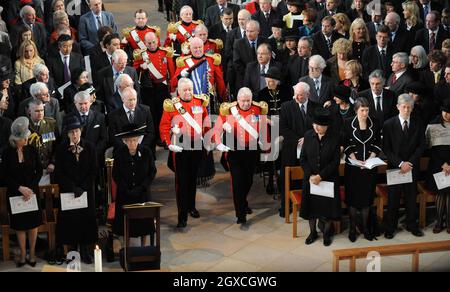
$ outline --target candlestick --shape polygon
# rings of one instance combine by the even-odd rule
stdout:
[[[101,250],[97,244],[96,247],[94,251],[95,268],[95,272],[102,272],[102,254]]]

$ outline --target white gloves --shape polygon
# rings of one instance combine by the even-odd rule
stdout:
[[[179,146],[175,145],[172,145],[172,144],[168,146],[169,150],[176,153],[179,153],[183,151],[183,148]]]
[[[173,126],[171,130],[173,134],[178,135],[179,135],[181,131],[179,127],[177,126]]]
[[[177,38],[176,34],[170,33],[169,36],[171,40],[175,41]]]
[[[181,74],[181,76],[186,78],[189,77],[189,73],[187,68],[186,68],[182,70],[180,74]]]
[[[140,66],[142,69],[147,70],[148,68],[147,63],[142,63]]]
[[[217,145],[216,148],[218,150],[222,152],[227,152],[231,149],[230,148],[222,143],[221,143]]]
[[[231,133],[232,129],[231,125],[229,123],[225,122],[222,127],[227,133]]]

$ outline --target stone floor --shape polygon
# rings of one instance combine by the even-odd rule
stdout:
[[[188,227],[183,231],[176,230],[177,212],[175,201],[173,173],[166,167],[167,152],[158,150],[158,174],[153,183],[153,200],[163,204],[161,233],[162,271],[214,271],[218,272],[231,271],[324,271],[332,271],[332,251],[336,249],[431,241],[450,240],[450,235],[443,233],[436,235],[431,233],[432,225],[425,229],[426,237],[418,239],[403,230],[391,241],[381,238],[377,241],[369,242],[360,237],[356,243],[351,244],[347,238],[347,232],[335,236],[333,244],[329,247],[324,247],[320,239],[309,247],[304,242],[309,230],[307,224],[303,219],[299,223],[299,238],[292,238],[292,224],[284,224],[284,219],[277,215],[278,202],[265,193],[262,179],[257,176],[249,197],[249,203],[254,212],[249,218],[247,227],[237,226],[230,189],[229,174],[224,172],[220,164],[216,165],[218,172],[209,188],[197,190],[197,206],[202,218],[196,219],[189,218]],[[120,27],[131,25],[133,12],[141,7],[149,11],[151,23],[159,25],[165,29],[165,21],[162,13],[157,13],[156,0],[147,1],[115,0],[105,1],[107,9],[114,13]],[[420,271],[450,271],[450,252],[420,255]],[[381,259],[381,271],[411,271],[411,256],[395,256]],[[47,266],[41,258],[34,269],[26,266],[16,270],[14,263],[0,261],[0,271],[65,271],[65,266]],[[103,271],[120,271],[119,262],[109,263],[104,262]],[[357,271],[366,271],[367,260],[358,260]],[[94,265],[81,265],[82,271],[94,271]],[[341,262],[341,271],[348,271],[348,262]]]

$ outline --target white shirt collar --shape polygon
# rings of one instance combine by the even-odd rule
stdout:
[[[397,81],[406,71],[406,70],[399,72],[395,74],[396,76]]]
[[[321,85],[321,82],[323,74],[322,74],[317,78],[311,78],[315,84],[315,80],[317,79],[318,80],[320,85]]]
[[[123,104],[123,108],[124,108],[126,114],[128,115],[128,112],[131,110],[129,109],[124,105],[126,104]],[[133,111],[134,113],[136,109],[134,109]]]
[[[428,28],[429,36],[432,35],[430,34],[434,32],[435,33],[435,37],[436,37],[439,29],[439,26],[437,29],[433,31],[429,29]]]
[[[404,119],[399,115],[398,115],[402,128],[405,120],[406,119]],[[410,126],[410,118],[409,116],[407,120],[406,120],[409,128]]]
[[[89,111],[85,113],[79,112],[80,117],[84,115],[84,116],[88,117]]]
[[[70,55],[64,55],[60,52],[62,51],[59,51],[60,56],[63,62],[64,62],[64,58],[67,57],[68,57],[67,60],[68,63],[70,60]]]
[[[222,23],[223,28],[226,32],[227,30],[228,27],[223,24],[225,23]],[[231,31],[231,26],[230,29]]]
[[[299,107],[301,108],[302,105],[304,105],[305,111],[306,113],[308,102],[308,100],[307,100],[303,103],[298,103]]]
[[[379,51],[381,54],[381,50],[384,50],[386,54],[387,52],[387,46],[384,48],[380,47],[377,45]]]
[[[376,97],[379,96],[380,96],[382,100],[383,97],[383,90],[380,95],[376,95],[375,92],[371,91],[372,93],[373,98],[376,102]]]

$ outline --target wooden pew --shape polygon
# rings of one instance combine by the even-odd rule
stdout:
[[[419,258],[420,254],[435,252],[450,251],[450,241],[439,241],[437,242],[431,242],[419,243],[405,244],[381,246],[376,246],[360,248],[347,249],[333,250],[333,272],[339,272],[339,264],[341,260],[350,260],[350,265],[349,269],[351,273],[356,271],[356,259],[366,259],[368,253],[373,251],[377,252],[382,256],[406,255],[411,254],[412,256],[412,272],[419,272]]]
[[[0,188],[0,221],[2,238],[2,242],[3,260],[5,261],[9,261],[10,259],[9,242],[9,224],[8,203],[9,203],[7,197],[7,188]]]

